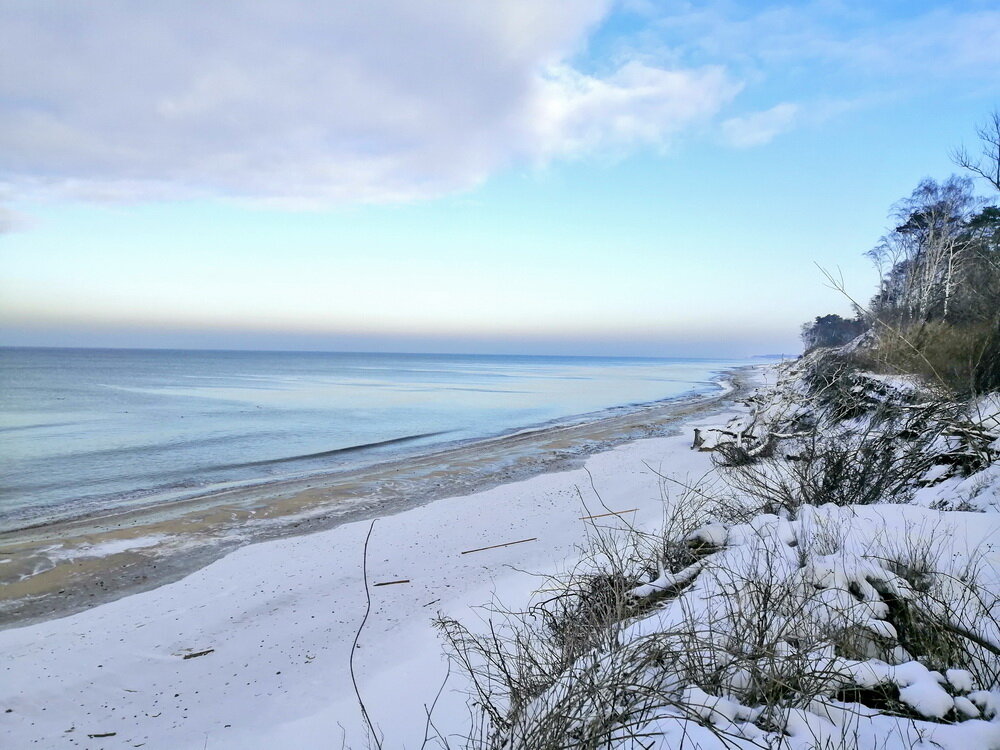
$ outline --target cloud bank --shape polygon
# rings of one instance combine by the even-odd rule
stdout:
[[[744,148],[766,144],[778,135],[791,129],[800,108],[792,103],[783,103],[767,110],[729,119],[723,122],[721,126],[723,136],[730,145],[739,148]]]
[[[377,0],[355,3],[261,1],[252,3],[181,0],[162,4],[117,0],[99,3],[0,2],[0,181],[10,194],[54,194],[100,200],[225,195],[301,205],[417,199],[473,187],[501,168],[520,161],[538,164],[602,150],[667,145],[673,136],[713,115],[739,91],[721,67],[662,68],[630,60],[600,74],[577,69],[571,62],[609,10],[605,0],[484,0],[480,2]]]

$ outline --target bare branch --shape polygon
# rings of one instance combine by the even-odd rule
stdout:
[[[951,153],[952,161],[958,166],[963,168],[984,179],[1000,192],[1000,110],[994,110],[985,123],[977,128],[976,132],[981,142],[981,156],[977,158],[972,156],[964,146],[954,149]]]
[[[363,579],[366,598],[366,610],[354,638],[349,659],[349,669],[354,690],[360,706],[361,712],[369,732],[371,740],[378,750],[382,750],[381,742],[367,710],[359,689],[355,674],[354,659],[360,637],[371,611],[371,598],[367,575],[367,563],[368,545],[376,519],[373,519],[370,526],[365,540],[363,552]]]

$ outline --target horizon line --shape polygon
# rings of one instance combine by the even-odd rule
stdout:
[[[319,349],[264,349],[242,348],[146,346],[89,346],[85,345],[61,346],[6,344],[0,343],[0,350],[92,351],[187,352],[284,354],[339,354],[362,355],[411,356],[491,357],[562,358],[585,359],[639,359],[662,360],[729,360],[770,359],[799,357],[798,353],[773,353],[742,356],[730,355],[704,356],[680,356],[588,354],[522,354],[479,352],[436,352],[349,350]]]

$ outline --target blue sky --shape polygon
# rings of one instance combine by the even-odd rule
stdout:
[[[850,309],[816,267],[838,269],[851,293],[866,299],[876,287],[876,273],[862,255],[886,228],[888,208],[926,176],[944,178],[954,170],[947,156],[1000,101],[1000,13],[993,3],[857,2],[784,3],[502,0],[474,3],[379,0],[346,8],[327,3],[23,3],[0,0],[0,344],[730,356],[798,350],[798,325],[815,315]]]

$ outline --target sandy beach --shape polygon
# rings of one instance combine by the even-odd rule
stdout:
[[[361,550],[372,518],[376,516],[367,558],[373,610],[358,645],[355,667],[362,693],[377,697],[369,707],[388,747],[418,747],[423,742],[428,705],[448,674],[432,619],[438,612],[469,619],[489,600],[524,601],[540,580],[522,571],[551,572],[573,557],[589,522],[580,519],[609,508],[633,523],[655,524],[662,511],[659,471],[696,478],[710,466],[710,455],[690,450],[692,428],[697,422],[717,423],[753,374],[737,373],[737,387],[716,396],[672,402],[590,424],[515,436],[424,459],[409,468],[382,467],[394,475],[374,474],[283,485],[187,505],[170,517],[97,519],[27,532],[3,540],[5,555],[47,555],[54,567],[4,587],[9,612],[24,620],[0,633],[5,675],[0,693],[0,725],[16,747],[204,747],[213,748],[366,746],[348,666],[352,642],[365,610]],[[435,714],[444,725],[461,726],[465,699],[453,678],[442,692]],[[101,600],[114,600],[59,619],[52,618]],[[184,535],[214,542],[184,548]],[[365,495],[378,482],[389,482],[381,494]],[[281,537],[253,544],[268,534]]]

